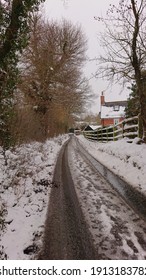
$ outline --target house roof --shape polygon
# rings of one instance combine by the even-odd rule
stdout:
[[[84,129],[84,131],[93,130],[90,125],[87,125]]]
[[[101,107],[100,118],[102,119],[109,118],[107,119],[111,118],[114,119],[112,118],[117,118],[124,117],[125,115],[125,108],[127,104],[127,100],[123,100],[109,101],[105,101],[105,97],[102,91],[101,100],[100,98],[101,102]]]
[[[125,100],[121,101],[106,101],[104,102],[104,106],[109,107],[117,106],[121,106],[126,107],[127,103],[127,101]]]
[[[86,131],[91,130],[95,130],[101,127],[101,125],[87,125],[84,130]]]
[[[116,110],[118,111],[114,110],[113,106],[109,106],[109,107],[104,105],[102,106],[101,107],[101,119],[110,118],[117,118],[124,117],[125,115],[125,106],[119,106],[119,109],[120,110]],[[118,106],[117,104],[115,105],[115,102],[114,105],[115,106]]]
[[[95,130],[101,127],[101,125],[91,125],[89,126],[93,129],[91,130]]]

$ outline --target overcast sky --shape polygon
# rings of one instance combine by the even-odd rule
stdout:
[[[102,52],[97,36],[102,30],[102,27],[100,23],[93,18],[96,16],[101,16],[105,14],[110,4],[114,4],[120,2],[117,0],[45,0],[45,14],[48,19],[57,19],[59,20],[63,18],[69,19],[72,23],[77,24],[75,23],[81,24],[83,30],[88,40],[88,50],[87,55],[91,58],[97,57]],[[100,106],[99,101],[99,97],[102,91],[105,91],[105,96],[106,100],[125,99],[126,94],[124,92],[121,94],[120,86],[115,86],[107,88],[108,83],[100,79],[94,78],[90,80],[90,84],[95,95],[95,100],[93,101],[93,105],[89,108],[89,112],[98,113]],[[86,77],[89,78],[95,73],[97,67],[95,62],[91,62],[86,65],[84,70]]]

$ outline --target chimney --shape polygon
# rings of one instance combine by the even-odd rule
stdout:
[[[100,100],[101,106],[105,104],[104,92],[102,91],[100,98]]]

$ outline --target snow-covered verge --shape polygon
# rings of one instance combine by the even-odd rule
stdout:
[[[102,260],[108,259],[113,260],[125,259],[130,260],[136,260],[134,259],[142,260],[146,259],[146,226],[143,220],[141,220],[136,212],[131,208],[128,205],[103,177],[90,166],[89,162],[84,159],[79,151],[78,146],[76,141],[72,142],[72,146],[70,146],[68,157],[71,173],[75,186],[80,205],[89,228],[96,250],[98,257]]]
[[[68,136],[65,135],[60,136],[42,143],[35,142],[17,147],[15,149],[6,151],[6,155],[7,165],[5,165],[5,160],[2,153],[2,148],[0,151],[0,196],[0,259],[12,259],[10,260],[32,259],[41,247],[42,243],[41,244],[49,196],[49,195],[53,186],[52,182],[53,174],[57,156],[63,143],[67,140]]]
[[[41,248],[47,207],[49,200],[49,195],[53,186],[52,182],[53,174],[57,156],[63,143],[67,140],[68,136],[63,135],[47,141],[43,144],[38,142],[20,146],[6,152],[7,165],[5,165],[5,160],[0,149],[0,241],[0,259],[20,260],[29,259],[33,259]],[[136,145],[136,140],[132,143],[127,143],[126,139],[120,140],[116,142],[106,143],[97,143],[89,141],[82,136],[77,136],[82,145],[96,158],[114,172],[127,181],[136,188],[146,195],[146,144]],[[98,210],[98,216],[101,209],[97,209],[97,205],[104,209],[105,194],[101,197],[101,201],[93,201],[98,197],[93,185],[91,189],[92,180],[99,181],[93,177],[97,175],[86,171],[89,180],[92,179],[90,185],[83,177],[83,170],[80,171],[80,165],[87,171],[87,168],[81,160],[71,158],[71,166],[75,173],[77,182],[78,192],[82,194],[81,199],[87,218],[95,223],[93,218]],[[139,254],[137,258],[146,257],[144,252],[137,246]],[[101,221],[107,220],[102,210],[101,215]],[[128,255],[133,256],[126,244],[126,251]],[[110,227],[111,223],[108,221],[106,226]],[[95,225],[91,224],[95,232],[96,233]],[[99,229],[101,232],[101,227],[99,222]],[[92,214],[88,213],[87,207]],[[136,235],[139,230],[135,229]],[[109,196],[106,200],[108,204]],[[128,213],[124,209],[123,213]],[[138,225],[138,228],[142,227],[142,225]],[[98,239],[100,242],[100,237],[98,234]],[[119,203],[115,203],[115,207]],[[104,216],[102,220],[102,212]],[[127,218],[124,215],[124,220]]]
[[[78,138],[80,142],[88,152],[92,155],[103,164],[116,174],[122,178],[135,188],[142,192],[146,196],[146,144],[142,144],[138,145],[137,142],[138,139],[133,140],[133,143],[128,143],[126,139],[119,140],[115,142],[102,143],[90,141],[86,139],[81,135]]]

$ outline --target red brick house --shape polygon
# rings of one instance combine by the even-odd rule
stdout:
[[[127,102],[126,100],[120,101],[110,101],[106,102],[105,99],[105,95],[104,97],[103,91],[100,97],[100,112],[101,124],[103,127],[117,124],[117,123],[122,121],[125,117],[125,108],[127,104]]]

